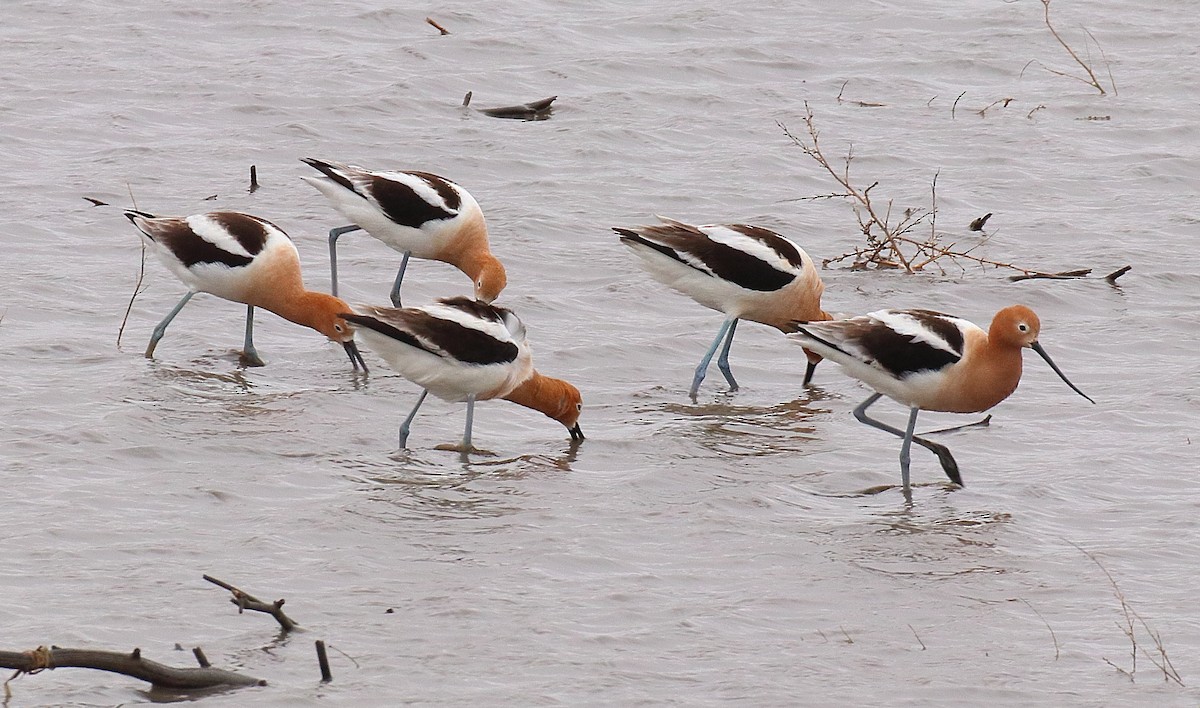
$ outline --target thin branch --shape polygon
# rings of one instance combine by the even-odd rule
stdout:
[[[144,291],[142,286],[144,278],[145,265],[146,259],[146,249],[145,242],[139,238],[139,243],[141,247],[139,270],[134,289],[132,293],[118,331],[116,342],[117,348],[119,351],[124,330],[131,312],[135,299],[140,293]],[[137,204],[130,185],[127,181],[127,188],[133,209],[137,211]]]
[[[288,617],[282,610],[285,600],[281,599],[271,603],[264,602],[240,589],[227,583],[206,574],[202,577],[207,581],[217,585],[229,591],[232,595],[230,602],[238,606],[240,613],[247,609],[272,615],[281,626],[284,632],[289,632],[297,627],[296,623]]]
[[[1053,36],[1068,53],[1083,69],[1087,74],[1089,78],[1085,79],[1062,72],[1046,68],[1051,72],[1059,75],[1077,79],[1091,85],[1098,90],[1102,96],[1107,93],[1098,80],[1090,66],[1084,61],[1077,54],[1061,36],[1051,23],[1050,16],[1050,6],[1051,0],[1041,0],[1044,7],[1044,18],[1045,24]]]
[[[910,623],[908,626],[913,633],[915,638],[916,638],[921,647],[922,651],[924,651],[928,649]]]
[[[1060,656],[1060,648],[1054,630],[1038,610],[1031,605],[1028,601],[1023,598],[1017,598],[1023,603],[1040,619],[1041,619],[1051,635],[1055,651],[1055,661],[1059,660]]]
[[[964,91],[955,99],[952,105],[952,119],[954,119],[957,105],[959,101],[968,92]]]

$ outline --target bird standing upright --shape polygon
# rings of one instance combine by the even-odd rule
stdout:
[[[847,374],[877,391],[854,410],[855,417],[861,422],[903,438],[900,459],[904,495],[910,496],[910,446],[913,441],[935,452],[951,481],[963,485],[956,462],[947,447],[913,435],[919,410],[965,413],[983,412],[1006,399],[1017,388],[1022,372],[1022,350],[1029,347],[1039,354],[1071,389],[1088,400],[1095,403],[1068,379],[1039,344],[1040,320],[1030,308],[1018,304],[998,311],[987,332],[966,320],[926,309],[882,310],[851,319],[796,324],[792,336],[805,348],[839,364]],[[865,415],[868,408],[884,395],[911,408],[907,428],[903,431]]]

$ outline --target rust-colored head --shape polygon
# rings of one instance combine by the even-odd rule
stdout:
[[[507,284],[506,272],[500,261],[489,253],[480,258],[479,264],[474,283],[475,298],[486,303],[491,303],[496,299]]]
[[[989,342],[994,346],[1017,348],[1029,347],[1036,342],[1040,333],[1040,321],[1037,315],[1029,308],[1023,305],[1013,305],[1000,310],[994,317],[989,328]]]
[[[989,328],[989,346],[1017,349],[1029,347],[1041,356],[1058,376],[1074,391],[1094,404],[1095,402],[1070,381],[1049,356],[1038,341],[1040,330],[1040,320],[1030,308],[1022,305],[1013,305],[1000,310],[995,316]]]
[[[308,291],[286,311],[277,312],[282,316],[292,321],[312,328],[334,341],[342,344],[355,369],[361,365],[364,372],[369,371],[365,361],[358,350],[354,339],[355,333],[353,325],[341,316],[354,310],[340,298],[323,293]]]
[[[573,385],[566,381],[545,376],[535,371],[532,376],[507,395],[505,399],[539,411],[563,424],[569,431],[573,440],[580,440],[584,438],[578,422],[582,409],[582,399],[579,390]]]

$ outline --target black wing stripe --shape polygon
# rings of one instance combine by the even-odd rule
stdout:
[[[516,360],[519,353],[519,347],[513,342],[501,341],[482,331],[451,321],[432,316],[426,313],[409,311],[415,318],[419,317],[414,328],[424,331],[421,336],[380,321],[374,317],[351,314],[342,315],[344,319],[364,326],[403,343],[441,357],[449,357],[467,364],[485,365],[510,363]],[[424,339],[440,349],[440,351],[424,344],[420,339]]]
[[[323,161],[311,158],[302,158],[301,161],[313,167],[321,172],[327,177],[346,189],[350,191],[365,197],[353,184],[332,165]]]
[[[400,225],[417,228],[430,221],[451,219],[456,215],[457,211],[451,211],[430,203],[410,187],[402,183],[376,175],[372,175],[369,189],[372,195],[389,218]],[[430,185],[437,189],[436,185]]]
[[[887,326],[871,326],[865,330],[859,338],[858,343],[866,353],[870,356],[885,370],[901,379],[919,372],[940,370],[961,360],[961,355],[932,345],[908,335],[899,333]]]
[[[230,233],[246,251],[252,255],[258,254],[264,247],[268,238],[267,228],[263,221],[250,215],[234,212],[218,212],[211,215],[213,219]]]
[[[712,275],[695,265],[683,259],[674,249],[646,238],[628,229],[618,228],[614,227],[614,231],[619,234],[622,241],[628,243],[636,243],[650,248],[666,256],[708,275]]]

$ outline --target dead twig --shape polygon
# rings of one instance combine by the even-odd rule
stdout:
[[[1107,94],[1090,65],[1081,58],[1059,33],[1053,25],[1050,18],[1050,8],[1051,0],[1041,0],[1044,7],[1044,22],[1052,35],[1071,57],[1084,71],[1087,75],[1087,79],[1062,71],[1053,69],[1042,64],[1043,68],[1054,74],[1077,80],[1093,87],[1102,95]],[[1116,91],[1115,82],[1111,82],[1111,68],[1110,71],[1110,81],[1115,96]],[[1095,41],[1094,37],[1087,29],[1083,30]]]
[[[176,690],[191,690],[224,687],[262,686],[267,684],[264,680],[209,666],[182,668],[169,666],[142,657],[139,649],[127,652],[42,646],[30,651],[0,651],[0,668],[17,670],[17,675],[37,673],[43,670],[68,667],[87,668],[122,674],[148,682],[157,687]]]
[[[128,303],[119,328],[116,343],[117,349],[120,350],[121,339],[135,300],[138,295],[143,291],[143,285],[146,257],[146,249],[145,242],[139,238],[139,243],[141,247],[139,269],[137,278],[135,282],[135,287]],[[131,203],[135,212],[137,209],[136,200],[132,192],[131,186],[127,182],[127,188],[129,192]]]
[[[1171,662],[1161,638],[1161,634],[1154,630],[1145,619],[1133,609],[1111,572],[1106,568],[1094,554],[1073,542],[1065,541],[1090,559],[1105,575],[1120,605],[1123,621],[1116,624],[1131,642],[1131,667],[1127,671],[1106,658],[1102,657],[1106,663],[1127,676],[1133,681],[1137,670],[1137,658],[1139,653],[1150,661],[1162,674],[1166,682],[1174,682],[1180,686],[1184,686],[1179,673]],[[1153,642],[1156,650],[1153,654],[1138,644],[1137,629],[1139,625]]]
[[[952,119],[956,118],[956,108],[960,99],[967,93],[964,90],[955,100],[952,106]]]
[[[1048,622],[1037,609],[1032,606],[1028,601],[1023,598],[1016,598],[1019,600],[1029,608],[1038,618],[1042,620],[1044,624],[1050,633],[1054,645],[1055,653],[1055,661],[1059,660],[1060,656],[1060,649],[1055,632]]]
[[[844,102],[863,107],[883,107],[887,104],[872,102],[868,102],[857,100],[852,101],[848,100],[843,100],[842,96],[845,88],[849,81],[848,79],[842,84],[836,99],[839,104]]]
[[[1070,279],[1086,277],[1091,273],[1091,269],[1075,269],[1077,270],[1064,271],[1056,273],[1029,273],[1010,276],[1009,280],[1013,282],[1030,279]]]
[[[1002,107],[1007,107],[1014,99],[1010,97],[1009,98],[999,99],[979,110],[978,113],[981,117],[986,117],[986,112],[990,109],[998,105]]]
[[[877,180],[864,189],[857,187],[849,172],[854,158],[853,143],[849,146],[843,165],[838,167],[831,163],[823,151],[813,113],[806,101],[804,119],[807,137],[794,134],[781,122],[776,122],[788,138],[823,169],[841,188],[841,192],[812,198],[842,197],[850,201],[857,223],[865,238],[865,245],[836,257],[823,260],[825,266],[852,259],[850,269],[857,270],[872,268],[896,268],[912,273],[933,267],[944,273],[943,260],[964,269],[963,261],[987,267],[1016,270],[1024,277],[1063,277],[1063,274],[1046,273],[1021,267],[1011,263],[985,258],[971,253],[980,243],[965,249],[956,249],[956,244],[943,245],[936,229],[937,197],[937,182],[940,172],[935,172],[931,184],[931,204],[929,209],[905,209],[901,218],[893,220],[891,200],[884,207],[871,193],[880,184]],[[917,225],[929,221],[930,231],[929,236],[921,240],[913,235]]]
[[[332,681],[332,675],[329,663],[325,644],[323,640],[316,640],[315,645],[316,650],[323,683],[327,683]]]
[[[1127,265],[1105,276],[1105,280],[1112,285],[1116,285],[1116,280],[1127,272],[1131,270],[1132,266]]]
[[[926,651],[927,649],[926,645],[923,642],[911,624],[908,624],[908,626],[913,633],[915,638],[916,638],[921,647],[922,651]]]
[[[284,598],[271,603],[264,602],[244,591],[223,581],[204,574],[203,579],[227,590],[232,594],[230,601],[239,607],[239,613],[248,610],[262,612],[273,616],[285,632],[291,631],[297,627],[296,623],[283,612],[282,607],[285,603]]]
[[[426,17],[425,20],[428,24],[435,28],[439,31],[441,35],[445,36],[451,34],[448,30],[436,21],[430,17]]]

